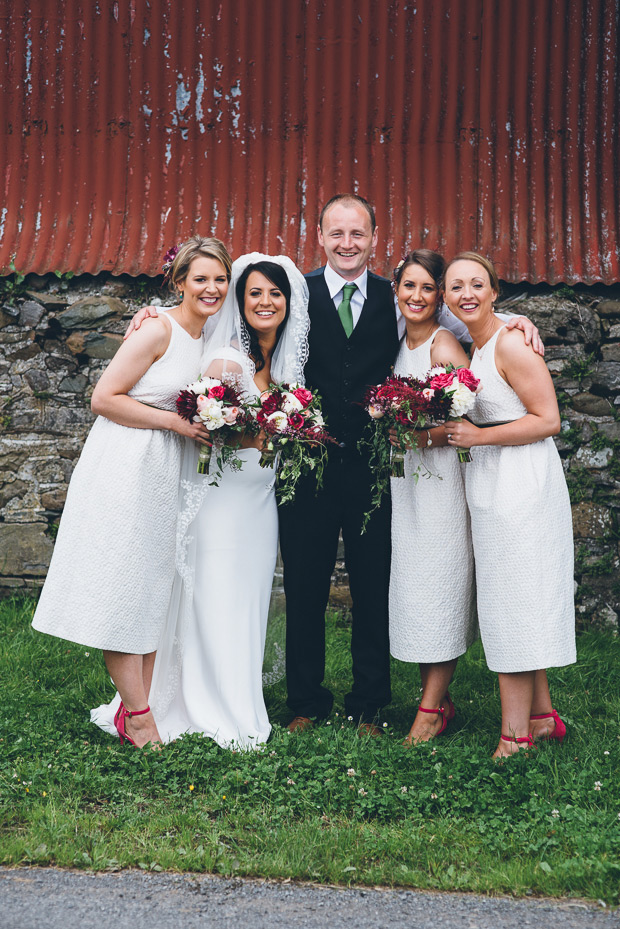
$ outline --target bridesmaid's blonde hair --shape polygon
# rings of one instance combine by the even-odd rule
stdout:
[[[195,235],[181,245],[172,263],[169,280],[170,288],[176,290],[179,284],[183,282],[186,278],[193,260],[198,257],[207,257],[219,261],[225,269],[229,282],[231,277],[232,258],[221,240],[214,237],[203,237]]]

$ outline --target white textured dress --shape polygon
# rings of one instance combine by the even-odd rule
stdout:
[[[157,649],[173,584],[178,491],[183,439],[172,431],[130,428],[100,417],[96,418],[72,477],[49,570],[33,621],[34,629],[87,646],[128,653],[145,654]],[[153,364],[128,393],[136,400],[166,410],[174,410],[177,393],[197,375],[204,345],[202,338],[194,339],[169,315],[172,328],[170,342],[164,355]]]
[[[389,607],[390,651],[395,658],[410,662],[431,663],[448,661],[463,654],[476,636],[474,574],[473,557],[468,513],[465,499],[463,471],[470,465],[459,464],[456,449],[434,447],[407,451],[405,458],[405,477],[391,479],[392,513],[392,553]],[[425,343],[411,351],[407,346],[405,337],[402,341],[394,371],[399,375],[425,376],[431,367],[431,350],[438,328]],[[412,475],[421,464],[421,471],[417,483]],[[432,476],[423,476],[430,471]]]
[[[560,458],[551,437],[524,446],[475,446],[471,451],[473,461],[466,466],[466,494],[470,512],[476,569],[479,624],[488,667],[495,672],[520,672],[567,665],[576,661],[575,634],[572,519],[570,503]],[[483,384],[470,417],[476,424],[506,422],[521,418],[528,412],[516,393],[499,374],[495,361],[495,350],[501,328],[481,349],[474,352],[470,369]]]

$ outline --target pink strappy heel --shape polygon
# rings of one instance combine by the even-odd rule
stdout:
[[[531,715],[529,720],[553,719],[555,723],[555,727],[552,732],[538,737],[542,740],[558,740],[561,744],[566,735],[567,730],[566,726],[559,716],[556,710],[552,709],[550,713]]]
[[[125,722],[128,716],[129,717],[144,715],[150,711],[150,706],[147,706],[146,709],[138,711],[128,711],[122,703],[117,714],[118,718],[115,717],[115,726],[119,734],[121,746],[126,741],[132,745],[136,745],[133,739],[127,734],[126,729]]]

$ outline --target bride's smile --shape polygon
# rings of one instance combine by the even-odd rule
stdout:
[[[260,272],[254,271],[249,275],[246,285],[244,308],[244,313],[247,324],[253,328],[257,333],[266,334],[276,330],[285,319],[286,315],[286,299],[282,291]]]

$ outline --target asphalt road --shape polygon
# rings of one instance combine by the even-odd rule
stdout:
[[[49,869],[22,868],[13,870],[0,868],[0,929],[182,929],[262,929],[266,927],[302,927],[306,929],[486,929],[525,929],[536,926],[542,929],[620,929],[620,913],[574,901],[518,900],[470,895],[422,893],[413,891],[345,889],[300,884],[128,871],[107,875]]]

